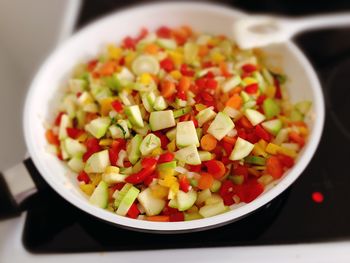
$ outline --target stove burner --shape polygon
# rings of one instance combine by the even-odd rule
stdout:
[[[331,109],[332,116],[336,124],[346,137],[350,139],[350,84],[349,80],[350,72],[350,58],[333,67],[327,86],[327,92],[329,95],[329,101]]]

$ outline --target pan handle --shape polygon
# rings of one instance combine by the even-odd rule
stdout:
[[[12,217],[19,216],[26,206],[25,204],[29,197],[36,193],[38,189],[35,182],[32,177],[37,171],[34,166],[31,160],[28,159],[20,163],[5,171],[0,173],[0,220],[5,219]]]

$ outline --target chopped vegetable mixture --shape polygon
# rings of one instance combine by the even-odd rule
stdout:
[[[309,131],[304,119],[311,106],[310,102],[304,101],[291,105],[285,87],[286,76],[274,72],[266,66],[259,52],[255,50],[240,50],[233,41],[223,36],[195,33],[187,26],[172,29],[164,26],[152,33],[144,29],[135,37],[126,37],[119,45],[110,44],[98,57],[76,67],[69,82],[56,118],[46,135],[51,150],[77,174],[77,180],[82,191],[86,194],[93,205],[109,210],[119,215],[137,219],[162,222],[186,221],[214,216],[227,211],[234,204],[251,202],[264,192],[265,187],[283,176],[294,164],[299,152],[305,144]]]

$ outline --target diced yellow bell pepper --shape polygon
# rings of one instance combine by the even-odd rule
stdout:
[[[122,49],[118,47],[113,44],[109,44],[111,45],[108,45],[107,49],[108,51],[108,55],[110,59],[116,59],[116,60],[120,58],[122,53]]]
[[[177,70],[174,70],[170,72],[170,75],[176,80],[180,80],[182,76],[181,72]]]
[[[208,44],[209,45],[213,46],[217,46],[219,43],[220,41],[221,40],[215,37],[213,37],[209,39]]]
[[[126,54],[125,61],[125,65],[130,68],[132,63],[136,56],[136,53],[134,52],[130,52],[127,56]]]
[[[309,132],[308,128],[301,126],[299,128],[299,133],[305,137],[308,136]]]
[[[183,54],[179,52],[175,51],[168,51],[168,53],[171,58],[176,66],[180,66],[183,63],[184,59]]]
[[[175,152],[176,150],[176,143],[175,139],[171,141],[167,146],[168,151],[171,152]]]
[[[264,150],[266,150],[266,147],[268,143],[264,140],[262,139],[261,138],[258,142],[259,146]]]
[[[165,179],[165,178],[170,176],[174,176],[175,172],[174,169],[170,168],[166,169],[163,169],[159,171],[159,176],[161,179]]]
[[[199,111],[203,110],[207,108],[208,107],[202,104],[196,104],[195,107],[197,111]]]
[[[102,179],[102,175],[100,174],[90,174],[89,177],[90,175],[91,183],[92,185],[97,186],[100,182]]]
[[[95,189],[95,185],[91,184],[80,184],[79,186],[82,191],[89,196],[91,196],[93,192]]]
[[[266,95],[271,98],[274,98],[275,96],[276,91],[276,87],[272,85],[271,85],[267,87],[265,93],[266,91]]]
[[[247,86],[253,84],[258,83],[256,79],[251,77],[247,77],[243,79],[243,83]]]
[[[108,146],[112,144],[113,140],[111,139],[102,139],[101,141],[100,139],[99,145],[102,146]]]
[[[254,146],[252,153],[255,155],[265,157],[269,156],[268,155],[260,145],[261,144],[256,143]]]
[[[225,61],[225,56],[218,52],[212,52],[210,56],[213,62],[218,63]]]
[[[277,145],[272,143],[269,143],[266,147],[265,151],[270,154],[275,155],[277,154],[279,149],[280,149],[280,146]]]
[[[139,82],[142,84],[147,85],[151,84],[153,80],[152,76],[148,73],[143,73],[140,77]]]
[[[164,198],[168,196],[169,188],[163,186],[158,184],[157,184],[151,187],[151,189],[152,195],[157,198]]]
[[[163,177],[164,179],[159,180],[159,184],[166,187],[170,187],[169,188],[176,183],[177,183],[177,178],[173,175],[167,174]]]
[[[291,149],[284,147],[279,147],[278,152],[278,153],[286,155],[290,157],[295,158],[297,156],[297,152]]]
[[[119,167],[115,166],[108,166],[107,168],[106,166],[105,173],[119,173],[119,169],[120,171]]]
[[[78,137],[77,140],[80,142],[85,142],[88,136],[88,134],[86,133],[84,133]]]
[[[114,98],[110,97],[108,98],[106,98],[102,99],[100,103],[101,107],[101,115],[104,116],[108,116],[109,113],[112,109],[112,105],[111,103],[113,102]]]
[[[163,151],[162,150],[159,146],[158,148],[154,149],[151,154],[153,156],[157,156],[161,154],[162,154]]]
[[[170,188],[172,192],[174,192],[176,195],[179,190],[179,183],[178,182],[174,182],[176,183],[172,184]]]

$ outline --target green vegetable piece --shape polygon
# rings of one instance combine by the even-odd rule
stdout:
[[[102,208],[107,208],[108,202],[108,185],[103,181],[101,181],[95,189],[91,196],[90,195],[89,202],[93,205]]]
[[[178,118],[184,115],[185,115],[191,111],[191,106],[186,106],[186,107],[176,110],[173,111],[174,118]]]
[[[211,124],[208,129],[208,133],[209,133],[215,137],[219,141],[229,133],[234,127],[235,126],[233,122],[230,117],[226,114],[222,112],[219,112],[216,116],[214,120]]]
[[[169,169],[175,169],[177,165],[177,162],[175,161],[172,161],[168,162],[162,163],[158,165],[157,166],[157,170],[160,171],[166,170]]]
[[[108,128],[111,122],[111,119],[108,117],[101,117],[93,120],[89,123],[85,125],[85,130],[86,130],[96,138],[98,139],[102,137],[106,134]]]
[[[303,101],[296,103],[294,106],[294,108],[298,110],[298,111],[304,115],[308,113],[312,105],[312,102],[310,101]]]
[[[214,181],[210,189],[210,191],[214,193],[219,191],[220,188],[222,184],[219,180],[214,180]]]
[[[262,127],[266,130],[271,134],[275,136],[278,134],[282,127],[282,121],[278,119],[274,119],[274,120],[267,121],[262,123]]]
[[[197,135],[197,134],[193,121],[186,121],[182,122],[178,122],[177,124],[176,131],[176,144],[179,148],[182,147],[188,146],[193,144],[197,146],[198,147],[199,145],[199,141]]]
[[[164,111],[160,111],[152,112],[150,113],[149,122],[151,130],[154,131],[160,130],[172,127],[174,127],[176,124],[173,114],[172,110],[166,110]]]
[[[158,74],[160,68],[159,63],[155,57],[148,55],[139,55],[132,63],[132,71],[138,76],[144,74],[142,73],[147,73],[154,74],[154,75]]]
[[[158,215],[163,209],[166,203],[164,200],[154,197],[150,188],[147,188],[141,192],[138,196],[138,200],[144,209],[148,217],[149,216]]]
[[[133,186],[132,186],[125,195],[120,204],[116,212],[118,215],[125,216],[132,205],[136,199],[140,191],[139,189]]]
[[[142,138],[143,138],[141,135],[137,134],[132,138],[130,142],[127,146],[127,150],[128,156],[129,161],[134,165],[138,160],[141,157],[140,146],[142,142]]]
[[[226,207],[222,201],[214,204],[202,206],[199,210],[199,214],[205,218],[214,216],[222,213],[226,211],[227,208]]]
[[[144,126],[144,125],[140,109],[138,105],[135,105],[126,107],[124,111],[131,123],[139,128],[145,127]]]
[[[244,159],[246,163],[247,163],[255,165],[265,165],[266,161],[266,159],[262,157],[250,155],[251,156],[248,156]]]
[[[149,155],[152,151],[159,147],[160,147],[161,143],[160,138],[155,135],[151,133],[145,137],[140,145],[140,151],[143,156]]]
[[[232,182],[237,185],[239,185],[243,184],[244,180],[244,176],[242,175],[233,175],[231,178]]]
[[[177,194],[177,202],[178,210],[181,211],[185,211],[193,206],[197,198],[197,192],[193,190],[191,190],[186,193],[180,190],[179,190]]]
[[[134,186],[133,185],[129,183],[127,183],[127,185],[126,183],[118,193],[117,197],[115,198],[114,205],[115,208],[118,208],[125,195],[126,195],[129,190],[130,189]]]
[[[276,102],[275,100],[271,98],[267,98],[263,103],[263,108],[265,115],[267,119],[270,119],[274,117],[279,115],[280,113],[280,107]]]
[[[201,164],[201,161],[198,152],[197,148],[195,145],[191,145],[177,151],[175,154],[175,158],[179,160],[188,164],[195,165]]]
[[[102,173],[105,171],[106,167],[110,165],[109,155],[108,150],[105,150],[92,154],[86,162],[84,169],[85,172],[88,173]]]

